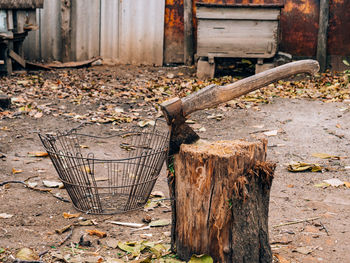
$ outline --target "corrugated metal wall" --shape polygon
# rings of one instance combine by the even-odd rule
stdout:
[[[163,59],[164,5],[164,0],[72,0],[70,25],[71,25],[69,55],[71,60],[79,61],[98,56],[108,59],[112,59],[120,63],[142,64],[163,65]],[[35,60],[62,60],[63,45],[61,35],[61,0],[45,0],[43,9],[37,12],[40,30],[30,34],[25,43],[25,54],[28,59]]]

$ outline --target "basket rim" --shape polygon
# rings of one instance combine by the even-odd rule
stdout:
[[[54,155],[67,158],[72,158],[76,159],[90,161],[88,160],[93,160],[96,165],[96,163],[111,162],[123,162],[138,159],[147,157],[162,153],[166,153],[168,150],[166,146],[164,149],[156,150],[158,151],[151,150],[151,152],[149,153],[142,153],[141,155],[132,157],[128,157],[120,159],[108,159],[94,158],[90,158],[87,156],[94,154],[89,152],[85,158],[82,154],[78,153],[75,155],[82,155],[80,156],[69,155],[62,153],[58,152],[54,152],[46,149],[46,151],[49,155],[51,158],[51,155]]]

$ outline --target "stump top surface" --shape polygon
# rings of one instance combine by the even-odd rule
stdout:
[[[213,155],[222,157],[226,157],[230,156],[249,151],[253,147],[257,146],[263,148],[266,146],[267,142],[266,140],[252,142],[241,140],[231,140],[233,141],[228,140],[216,141],[212,142],[203,140],[200,140],[193,144],[182,144],[180,151],[186,152],[190,152],[194,154],[200,154]]]

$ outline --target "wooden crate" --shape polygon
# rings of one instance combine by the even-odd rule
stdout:
[[[214,57],[243,58],[256,58],[260,60],[274,57],[278,48],[279,26],[279,19],[282,5],[252,5],[248,6],[236,5],[225,5],[197,4],[197,19],[198,23],[197,38],[197,49],[196,58],[207,58],[209,64],[214,64]]]

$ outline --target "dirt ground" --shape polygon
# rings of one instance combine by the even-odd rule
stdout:
[[[194,113],[190,117],[194,128],[202,138],[207,140],[238,139],[256,140],[262,137],[268,138],[268,159],[277,163],[271,194],[269,218],[270,244],[278,262],[350,262],[349,250],[350,246],[350,189],[344,185],[339,187],[318,185],[327,179],[336,178],[344,182],[350,182],[350,101],[332,102],[300,97],[282,98],[271,96],[268,103],[246,103],[242,106],[240,102]],[[152,120],[161,114],[156,106],[172,84],[180,87],[176,94],[168,93],[166,97],[185,94],[181,87],[187,87],[194,78],[194,68],[181,67],[155,68],[149,67],[115,66],[42,73],[18,74],[0,79],[1,91],[15,98],[9,111],[0,111],[0,182],[11,181],[25,181],[38,184],[34,188],[47,189],[43,184],[43,180],[58,181],[57,174],[49,158],[30,156],[29,152],[44,152],[37,132],[48,132],[76,127],[82,121],[93,123],[85,128],[88,133],[109,135],[122,131],[128,131],[140,121]],[[0,262],[11,262],[21,248],[27,247],[42,255],[42,260],[49,263],[67,254],[83,256],[81,260],[65,258],[66,262],[113,262],[110,258],[118,258],[125,261],[130,256],[115,247],[115,241],[153,240],[169,244],[170,225],[137,231],[130,227],[114,225],[110,221],[143,223],[143,219],[171,219],[171,213],[164,166],[154,189],[164,193],[166,199],[150,211],[140,210],[114,215],[94,215],[81,213],[79,218],[66,219],[62,216],[64,212],[73,214],[78,213],[69,202],[65,202],[55,197],[58,192],[63,199],[69,199],[65,189],[51,188],[51,193],[31,189],[20,183],[9,183],[0,187],[0,214],[8,214],[9,218],[0,218]],[[322,172],[304,172],[294,173],[287,170],[288,163],[294,162],[318,163],[323,167]],[[158,94],[144,97],[124,92],[158,87],[165,77],[167,82]],[[107,237],[101,238],[87,235],[86,229],[95,229],[106,233]],[[63,243],[72,230],[59,234],[54,231],[74,223],[72,235]],[[110,121],[110,108],[123,108],[119,115]],[[321,159],[311,155],[315,153],[326,153],[334,157],[328,159]],[[92,219],[97,225],[79,226],[83,219]],[[77,246],[82,237],[91,242],[91,246]],[[91,96],[79,92],[85,89],[91,91]],[[98,90],[115,90],[112,95]],[[229,82],[233,79],[223,77],[220,81]],[[207,84],[196,80],[199,86]],[[89,82],[93,87],[80,84]],[[62,88],[62,83],[71,83]],[[78,86],[73,80],[80,81]],[[69,81],[64,77],[69,75]]]

